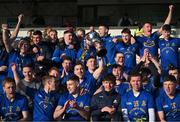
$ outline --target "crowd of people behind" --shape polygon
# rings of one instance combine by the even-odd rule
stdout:
[[[83,28],[74,29],[69,26],[64,32],[63,37],[58,38],[56,30],[51,27],[46,28],[43,33],[39,30],[29,30],[26,37],[16,40],[23,18],[22,14],[18,16],[18,22],[13,32],[9,32],[7,24],[2,24],[2,30],[0,33],[0,114],[1,120],[8,121],[17,121],[21,120],[28,121],[53,121],[57,120],[64,121],[180,121],[180,84],[179,86],[180,75],[179,71],[180,65],[178,48],[180,47],[180,39],[171,37],[171,22],[173,11],[173,5],[169,5],[169,12],[165,21],[160,29],[152,34],[152,26],[150,22],[145,22],[141,30],[133,36],[129,28],[124,28],[120,35],[113,37],[108,33],[109,27],[104,23],[99,25],[97,33],[92,25],[87,33]],[[163,38],[158,38],[162,35]]]

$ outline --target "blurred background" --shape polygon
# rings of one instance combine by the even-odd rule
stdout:
[[[132,25],[136,26],[139,23],[145,21],[149,21],[153,23],[153,25],[157,26],[162,23],[167,15],[168,11],[168,4],[175,4],[175,10],[172,25],[176,26],[180,25],[180,10],[180,0],[0,0],[0,23],[8,23],[11,28],[16,24],[17,20],[17,16],[21,13],[25,14],[25,19],[21,27],[42,27],[50,25],[54,27],[63,27],[68,25],[79,26],[87,26],[92,25],[96,26],[100,23],[106,23],[110,26],[117,26],[120,19],[121,18],[126,15],[133,21]]]

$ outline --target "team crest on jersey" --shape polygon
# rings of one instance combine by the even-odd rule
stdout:
[[[9,112],[12,113],[13,106],[9,106]]]
[[[134,101],[133,104],[134,102],[134,107],[138,107],[139,105],[139,101]]]
[[[79,106],[82,108],[84,106],[83,103],[84,102],[80,102]]]
[[[172,104],[171,102],[172,109],[175,109],[176,107],[176,103],[174,101]]]
[[[18,105],[16,108],[17,113],[18,112],[20,111],[20,107]]]
[[[45,96],[44,101],[46,104],[49,100],[49,97]]]
[[[147,101],[143,100],[141,106],[146,106],[146,102]]]
[[[155,46],[155,42],[153,41],[148,41],[143,43],[145,47],[151,47]]]

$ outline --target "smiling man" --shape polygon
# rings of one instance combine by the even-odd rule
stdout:
[[[171,75],[169,75],[164,78],[163,86],[163,90],[166,91],[160,95],[159,96],[156,100],[156,103],[158,114],[160,121],[180,121],[180,110],[179,112],[180,106],[180,92],[176,89],[177,83],[177,81],[175,77]]]
[[[136,42],[132,44],[131,43],[131,38],[132,38],[130,29],[126,28],[124,28],[121,33],[122,35],[122,41],[119,46],[118,48],[118,52],[122,52],[124,55],[124,71],[128,74],[130,73],[133,68],[136,64],[136,54],[138,54],[138,44]]]
[[[87,94],[80,95],[80,90],[79,85],[80,87],[79,78],[78,76],[72,76],[72,78],[71,76],[67,82],[66,81],[68,93],[63,94],[62,97],[60,97],[58,104],[58,105],[55,110],[54,115],[54,119],[61,119],[67,121],[85,121],[89,119],[89,110],[90,100],[90,96],[91,95]]]
[[[117,121],[121,120],[120,113],[120,107],[119,102],[120,104],[120,98],[118,94],[115,90],[114,88],[116,79],[112,74],[108,74],[103,78],[102,83],[104,89],[103,90],[92,97],[91,106],[91,113],[92,121]]]

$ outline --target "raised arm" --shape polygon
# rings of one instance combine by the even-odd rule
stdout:
[[[168,24],[170,24],[172,19],[173,10],[174,6],[173,5],[169,5],[169,12],[167,17],[163,25]],[[162,27],[157,31],[161,34],[162,30]]]
[[[21,14],[18,16],[18,22],[14,30],[11,35],[10,40],[14,41],[16,39],[19,32],[20,26],[22,22],[24,16],[25,15]]]
[[[161,74],[162,70],[161,71],[161,67],[157,60],[151,56],[150,55],[149,59],[155,66],[157,69],[159,74]]]
[[[20,84],[20,80],[21,80],[19,77],[18,73],[17,72],[17,67],[15,63],[11,65],[11,68],[13,73],[14,79],[16,83],[16,85],[19,89]]]
[[[96,79],[98,79],[104,68],[104,58],[101,58],[99,65],[99,67],[97,68],[93,74],[93,77]]]
[[[10,34],[8,30],[8,25],[6,24],[2,24],[2,32],[3,30],[2,36],[3,42],[5,46],[6,51],[9,53],[11,52],[12,48],[11,44],[9,40],[9,34]]]

